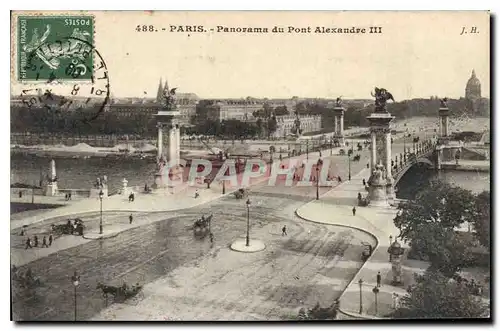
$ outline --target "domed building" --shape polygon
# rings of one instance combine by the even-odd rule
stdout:
[[[467,83],[465,91],[465,98],[469,100],[473,101],[477,100],[481,98],[481,84],[478,78],[477,78],[474,70],[472,70],[472,74]]]

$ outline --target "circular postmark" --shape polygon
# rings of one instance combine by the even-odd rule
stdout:
[[[109,104],[110,98],[110,88],[108,71],[104,59],[91,43],[85,40],[72,37],[67,37],[48,44],[43,44],[28,54],[25,70],[33,72],[35,80],[27,84],[26,88],[22,90],[21,95],[22,104],[30,108],[44,109],[55,115],[64,113],[65,119],[73,122],[71,126],[87,125],[101,114]]]

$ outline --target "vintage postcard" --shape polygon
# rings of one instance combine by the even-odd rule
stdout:
[[[485,321],[490,319],[491,280],[490,245],[490,15],[489,11],[408,12],[293,12],[71,11],[49,12],[12,11],[11,15],[10,196],[11,307],[13,321],[249,321],[450,319],[469,318]]]

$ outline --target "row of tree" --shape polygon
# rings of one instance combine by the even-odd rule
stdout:
[[[430,187],[424,189],[412,200],[400,203],[399,212],[394,221],[395,225],[400,229],[400,238],[409,243],[413,254],[429,261],[431,265],[423,276],[416,276],[416,283],[408,288],[408,294],[402,298],[400,307],[390,316],[398,318],[475,318],[489,316],[489,305],[479,297],[473,280],[466,280],[459,276],[459,272],[465,268],[477,266],[489,268],[490,235],[490,192],[485,191],[476,195],[470,191],[435,180]],[[467,222],[471,227],[472,232],[456,231]]]
[[[190,127],[182,128],[182,133],[189,135],[205,135],[214,136],[223,139],[248,139],[266,136],[269,138],[277,129],[277,121],[275,116],[265,119],[258,118],[256,122],[249,122],[232,119],[220,121],[216,119],[210,119],[208,118],[203,121],[196,121],[196,126]]]

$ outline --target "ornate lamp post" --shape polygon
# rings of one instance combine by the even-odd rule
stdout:
[[[389,245],[390,243],[389,247],[392,243],[392,240],[393,238],[391,234],[389,237]]]
[[[77,288],[79,284],[80,278],[80,276],[78,275],[76,270],[75,269],[74,274],[71,278],[74,288],[74,320],[77,321]]]
[[[316,166],[316,200],[319,200],[319,185],[320,167],[322,163],[322,160],[320,159],[318,159]]]
[[[249,198],[248,198],[246,202],[247,210],[247,227],[246,242],[246,246],[249,246],[249,240],[250,242],[249,233],[250,224],[249,219],[249,213],[251,202]]]
[[[351,179],[351,154],[353,153],[353,149],[349,149],[347,154],[348,162],[348,178],[350,182]]]
[[[100,216],[99,233],[102,234],[103,234],[103,230],[102,217],[102,206],[103,198],[104,194],[102,190],[99,192],[100,206]]]
[[[372,290],[375,296],[375,315],[378,315],[378,294],[380,290],[379,289],[376,285]]]
[[[360,299],[359,314],[362,314],[363,307],[362,298],[362,290],[363,280],[360,278],[358,282],[360,289]]]

